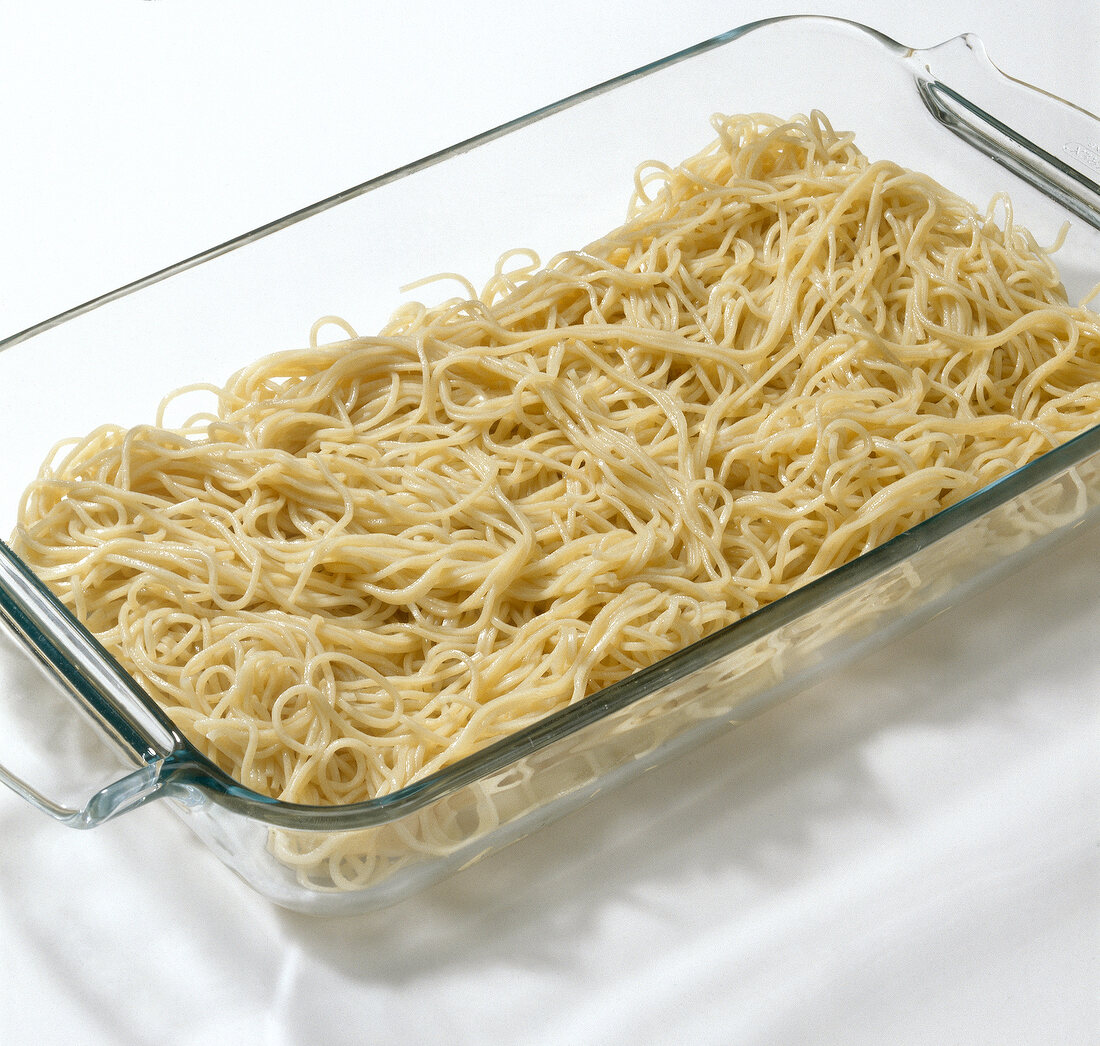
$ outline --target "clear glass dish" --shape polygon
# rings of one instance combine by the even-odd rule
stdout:
[[[1057,260],[1071,300],[1079,298],[1100,281],[1100,121],[1080,109],[997,72],[972,36],[917,52],[860,25],[818,17],[792,17],[743,26],[362,185],[0,341],[5,458],[0,465],[0,531],[10,532],[20,494],[56,441],[109,420],[126,425],[148,420],[167,389],[225,376],[261,354],[302,345],[317,317],[336,311],[362,332],[378,329],[400,301],[399,286],[435,271],[460,271],[478,283],[505,249],[527,245],[545,257],[584,243],[620,222],[637,163],[654,158],[677,162],[710,140],[710,113],[766,111],[784,115],[820,108],[869,155],[921,170],[982,206],[1000,190],[1011,194],[1018,219],[1045,243],[1070,224]],[[1100,516],[1100,425],[877,549],[706,639],[400,792],[347,807],[304,807],[268,799],[232,781],[194,751],[157,707],[5,547],[0,544],[0,778],[40,809],[73,827],[87,827],[164,797],[228,866],[277,904],[314,914],[360,911],[395,901],[548,822],[619,782],[755,712],[1016,565],[1021,559]]]

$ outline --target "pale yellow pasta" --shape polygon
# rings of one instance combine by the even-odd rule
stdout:
[[[1100,324],[1094,312],[1068,304],[1048,252],[1014,224],[1007,200],[1001,225],[922,175],[867,158],[816,113],[786,122],[764,115],[714,118],[718,140],[679,167],[645,166],[625,225],[544,267],[527,251],[506,254],[480,297],[402,308],[376,337],[357,337],[263,358],[218,389],[218,410],[179,429],[104,427],[66,448],[27,491],[13,545],[208,756],[251,788],[296,803],[343,804],[394,791],[722,627],[870,549],[1096,423],[1100,415]]]

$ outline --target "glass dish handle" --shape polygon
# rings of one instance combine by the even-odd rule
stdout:
[[[948,129],[1048,195],[1094,228],[1100,229],[1100,144],[1096,130],[1097,117],[1066,101],[1003,73],[990,61],[979,38],[965,34],[930,49],[912,51],[909,60],[916,68],[918,89],[927,108]]]
[[[39,581],[7,545],[0,540],[0,617],[20,646],[30,653],[67,695],[86,711],[127,760],[139,768],[99,790],[79,809],[53,801],[19,775],[0,764],[0,780],[40,810],[73,827],[88,828],[173,790],[168,787],[177,771],[190,761],[187,744],[168,720],[122,669],[104,655],[93,638]]]

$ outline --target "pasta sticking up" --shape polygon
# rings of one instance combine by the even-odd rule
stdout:
[[[237,373],[218,393],[218,411],[181,427],[102,428],[68,447],[26,492],[14,547],[210,758],[253,789],[295,803],[344,804],[396,790],[748,614],[921,521],[1097,422],[1100,417],[1100,324],[1095,313],[1068,304],[1048,252],[1014,222],[1006,199],[1002,226],[922,175],[866,158],[818,113],[786,122],[764,115],[715,118],[717,141],[681,166],[641,168],[626,224],[544,267],[526,251],[508,253],[479,297],[400,309],[380,335],[344,341],[267,357]]]

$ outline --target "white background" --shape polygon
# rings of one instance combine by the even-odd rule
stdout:
[[[396,908],[360,918],[321,922],[277,911],[235,880],[168,811],[151,807],[86,834],[57,827],[6,792],[0,794],[0,1043],[378,1043],[390,1041],[476,1043],[1087,1043],[1100,1041],[1100,786],[1097,782],[1100,606],[1096,531],[771,712]],[[630,3],[302,3],[118,2],[4,6],[0,21],[0,334],[14,330],[394,166],[748,20],[798,10],[853,16],[915,47],[974,31],[1003,70],[1100,112],[1100,10],[1094,1],[931,0],[921,3]]]

